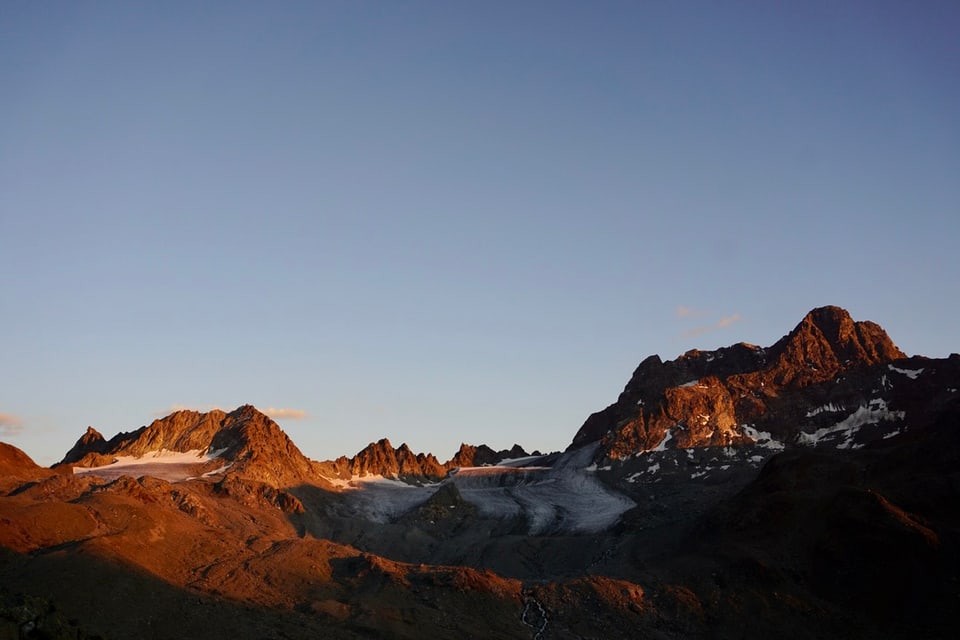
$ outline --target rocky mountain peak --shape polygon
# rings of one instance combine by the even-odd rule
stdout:
[[[399,448],[394,448],[386,437],[375,443],[371,443],[351,459],[341,461],[348,467],[350,475],[356,476],[379,475],[387,477],[415,476],[420,477],[441,478],[446,474],[446,470],[432,454],[414,453],[406,443],[402,443]]]
[[[290,486],[313,479],[316,471],[313,463],[307,459],[274,421],[251,405],[244,405],[228,413],[218,409],[206,412],[180,410],[129,433],[122,432],[107,441],[93,429],[88,430],[60,463],[86,467],[102,466],[121,456],[136,458],[164,451],[181,453],[192,452],[216,457],[207,464],[211,469],[224,467],[224,463],[228,463],[229,473],[253,479],[276,487]]]
[[[68,452],[61,463],[76,462],[88,454],[101,454],[105,451],[107,443],[102,434],[91,426],[88,426],[85,432]]]
[[[471,467],[497,464],[506,459],[525,457],[529,455],[519,444],[515,444],[509,449],[496,451],[487,445],[483,444],[476,446],[462,443],[454,456],[445,466],[450,469],[461,467]],[[539,455],[538,451],[532,455]]]
[[[807,398],[789,399],[789,393],[816,388],[817,401],[837,394],[822,386],[833,383],[840,377],[905,358],[881,327],[870,321],[854,321],[846,310],[834,305],[811,310],[793,330],[768,349],[742,343],[711,351],[691,350],[671,361],[662,361],[659,356],[650,356],[641,362],[615,403],[589,417],[573,439],[572,449],[600,440],[602,455],[621,457],[662,446],[683,448],[736,445],[752,441],[740,426],[770,422],[770,429],[777,430],[776,414],[786,411],[791,423]]]
[[[770,348],[773,365],[770,372],[772,380],[779,385],[802,386],[830,379],[839,371],[854,367],[869,366],[906,357],[878,324],[867,321],[855,322],[846,310],[835,306],[826,306],[811,310],[793,330]]]

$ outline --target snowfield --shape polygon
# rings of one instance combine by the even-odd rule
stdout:
[[[919,375],[923,373],[924,368],[913,370],[901,369],[889,364],[888,367],[889,370],[906,376],[912,380],[916,380]]]
[[[112,480],[125,476],[135,477],[148,476],[159,478],[171,482],[185,481],[196,476],[198,467],[219,458],[225,450],[214,451],[194,450],[182,452],[164,450],[149,452],[140,457],[130,456],[117,456],[111,464],[98,467],[73,467],[73,474],[79,476],[94,475],[108,480]],[[219,469],[203,474],[205,478],[225,471],[231,464],[227,464]]]
[[[503,469],[504,473],[476,473],[472,470],[462,469],[447,480],[454,483],[463,498],[478,508],[481,514],[490,517],[524,517],[532,535],[563,532],[596,532],[607,528],[615,523],[623,512],[635,506],[632,500],[601,483],[587,468],[599,444],[595,444],[575,451],[563,454],[552,467],[527,466]]]
[[[752,439],[759,447],[775,451],[780,451],[784,450],[785,446],[782,442],[776,441],[770,432],[763,432],[756,429],[750,425],[741,425],[741,429],[742,433]]]
[[[330,480],[337,486],[341,488],[347,503],[353,512],[366,519],[376,523],[385,523],[420,505],[430,498],[438,490],[439,483],[420,486],[411,485],[396,479],[386,478],[380,475],[370,475],[361,477],[355,477],[349,481],[341,480]]]
[[[497,466],[459,468],[441,483],[417,487],[395,480],[367,477],[341,483],[345,499],[357,515],[376,522],[386,522],[425,502],[443,483],[453,483],[464,500],[475,506],[481,515],[492,518],[525,518],[530,533],[534,535],[565,532],[596,532],[607,528],[615,523],[623,512],[635,506],[631,499],[606,487],[587,468],[598,445],[593,445],[561,456],[552,467],[539,466],[542,456],[503,461]]]

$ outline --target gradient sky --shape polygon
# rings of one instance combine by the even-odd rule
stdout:
[[[565,448],[587,415],[614,401],[640,359],[745,341],[770,346],[814,307],[833,303],[881,324],[907,353],[941,357],[958,350],[960,303],[960,4],[954,2],[350,2],[3,2],[0,13],[0,437],[47,465],[59,460],[89,424],[110,436],[139,427],[177,407],[270,407],[303,452],[317,460],[352,454],[381,436],[448,460],[461,441],[552,450]]]

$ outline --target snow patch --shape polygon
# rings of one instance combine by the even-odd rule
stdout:
[[[149,476],[172,482],[184,481],[193,478],[198,466],[217,459],[226,450],[206,451],[199,449],[182,452],[162,450],[149,452],[139,457],[133,456],[117,456],[111,464],[94,467],[72,467],[73,474],[79,476],[94,475],[112,480],[124,476],[138,477]]]
[[[842,405],[831,403],[815,408],[807,412],[806,416],[807,418],[815,416],[825,412],[835,413],[843,411],[846,409]]]
[[[693,387],[698,384],[699,381],[700,380],[697,379],[678,385],[678,388],[689,388]]]
[[[229,468],[233,466],[233,462],[231,462],[217,469],[202,474],[202,477],[207,478],[225,473]]]
[[[887,421],[902,419],[906,413],[902,411],[890,411],[884,399],[874,399],[869,401],[867,405],[862,405],[855,411],[840,422],[832,426],[819,429],[813,433],[808,433],[801,431],[798,435],[798,444],[816,447],[825,438],[837,436],[842,439],[835,447],[841,449],[855,449],[863,446],[853,444],[853,439],[862,426]]]
[[[924,368],[913,370],[901,369],[889,364],[888,369],[897,373],[904,375],[913,380],[915,380],[919,375],[923,373]]]
[[[672,430],[668,428],[663,439],[654,449],[650,450],[654,452],[659,452],[666,451],[666,446],[668,442],[672,439]]]
[[[749,425],[741,425],[741,430],[743,434],[752,439],[756,445],[762,448],[778,451],[784,449],[785,445],[772,437],[771,433],[760,431]]]

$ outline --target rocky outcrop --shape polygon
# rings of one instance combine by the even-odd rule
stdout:
[[[484,444],[476,446],[462,443],[456,454],[448,462],[442,463],[431,453],[414,453],[405,442],[395,449],[388,439],[384,438],[367,446],[352,458],[343,456],[335,460],[321,463],[325,475],[347,479],[354,477],[377,476],[410,480],[419,479],[438,480],[446,477],[449,472],[457,468],[479,466],[494,465],[504,460],[530,456],[520,445],[514,444],[512,448],[496,451]],[[532,455],[541,455],[537,451]]]
[[[395,449],[388,439],[384,438],[375,443],[371,443],[351,459],[342,458],[337,461],[338,469],[345,470],[351,476],[359,476],[378,475],[395,478],[402,477],[418,477],[440,479],[446,475],[446,469],[433,454],[414,453],[405,442]]]
[[[31,474],[42,470],[27,454],[15,446],[0,442],[0,475],[8,475]]]
[[[449,469],[463,467],[494,465],[504,460],[526,457],[530,455],[519,444],[514,444],[512,448],[508,450],[495,451],[490,447],[483,444],[476,446],[462,443],[456,454],[444,465]],[[540,455],[536,453],[532,455]]]
[[[50,476],[53,472],[38,465],[24,452],[18,448],[8,444],[0,442],[0,493],[11,490],[25,482],[34,481]]]
[[[60,464],[76,462],[80,460],[91,453],[102,454],[107,450],[108,445],[102,434],[91,426],[88,426],[86,431],[65,456]]]

